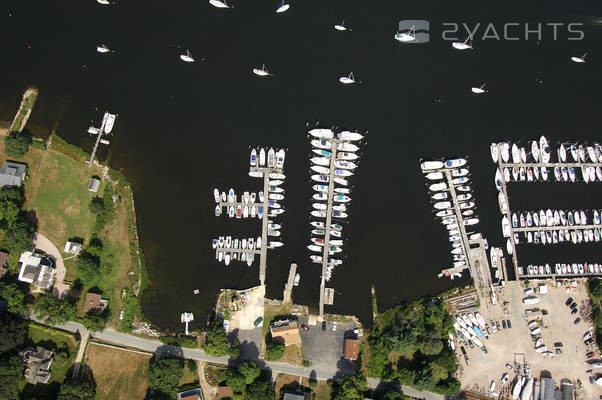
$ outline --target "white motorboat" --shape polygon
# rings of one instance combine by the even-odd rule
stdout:
[[[426,161],[421,164],[422,171],[426,171],[444,168],[444,163],[440,161]]]
[[[565,147],[564,144],[561,144],[558,151],[559,158],[561,162],[565,162],[566,160],[567,152]]]
[[[311,179],[317,182],[322,182],[326,183],[329,182],[329,177],[325,175],[315,174],[311,176]]]
[[[323,140],[313,139],[311,141],[311,145],[314,147],[322,149],[331,149],[332,144],[330,141],[322,139]]]
[[[443,200],[447,198],[448,196],[448,194],[444,192],[438,192],[431,196],[432,199],[437,200]]]
[[[512,392],[512,396],[513,400],[517,400],[519,398],[522,388],[522,387],[525,383],[526,379],[523,375],[522,377],[517,378],[517,381],[514,386]]]
[[[342,140],[346,140],[355,141],[361,140],[364,136],[360,134],[361,133],[344,130],[337,134],[337,137]],[[357,151],[357,146],[356,149]]]
[[[575,56],[571,57],[571,61],[575,62],[576,63],[585,63],[585,59],[587,54],[587,52],[580,57]]]
[[[466,160],[461,158],[456,158],[458,159],[450,159],[445,161],[445,167],[448,168],[457,168],[462,166],[466,164]]]
[[[312,203],[313,208],[320,210],[326,210],[328,208],[326,204],[320,203]]]
[[[268,196],[269,199],[272,200],[282,200],[284,199],[284,195],[276,193],[270,193]]]
[[[351,201],[351,199],[350,197],[345,195],[337,194],[338,195],[334,195],[333,200],[336,202],[341,202],[345,203]]]
[[[416,39],[415,30],[415,26],[413,26],[406,32],[397,32],[394,37],[397,40],[401,42],[411,42],[415,40]]]
[[[195,61],[191,54],[189,50],[186,50],[186,54],[182,54],[180,55],[180,59],[185,62],[192,63],[190,62],[195,62]]]
[[[350,152],[354,152],[358,150],[360,148],[359,147],[353,144],[345,142],[344,142],[337,144],[337,149],[343,151]]]
[[[106,112],[108,113],[105,114],[106,118],[104,126],[104,132],[108,134],[109,133],[112,131],[116,117],[116,116],[117,115]]]
[[[319,201],[325,201],[328,199],[328,195],[324,192],[317,192],[319,193],[315,193],[312,197],[312,199]]]
[[[359,156],[353,153],[345,152],[340,152],[337,154],[337,158],[343,160],[354,160],[358,158]]]
[[[494,163],[497,163],[499,158],[499,151],[497,143],[492,143],[490,146],[490,151],[492,159]]]
[[[316,210],[312,210],[310,214],[315,217],[321,218],[325,218],[326,216],[326,212],[324,211]]]
[[[279,247],[283,246],[283,244],[282,242],[274,241],[275,242],[270,242],[268,243],[268,247],[271,248]]]
[[[227,4],[225,0],[209,0],[209,3],[215,7],[218,8],[230,8]]]
[[[501,190],[504,184],[503,183],[501,172],[500,173],[499,166],[496,170],[495,177],[495,185],[498,190]]]
[[[336,176],[341,176],[345,177],[352,176],[354,173],[348,170],[342,169],[335,169],[334,173],[335,173]]]
[[[275,150],[272,148],[271,147],[268,151],[267,156],[267,166],[270,168],[274,168],[275,166]]]
[[[444,176],[442,172],[431,172],[427,174],[426,173],[426,178],[430,180],[442,180]]]
[[[251,153],[250,154],[250,165],[252,166],[256,166],[257,164],[257,153],[256,149],[252,149]]]
[[[216,187],[214,190],[214,198],[216,203],[219,203],[221,199],[220,193],[218,189]]]
[[[465,176],[469,174],[469,170],[466,168],[461,168],[459,169],[455,169],[451,171],[453,177],[458,177]]]
[[[471,41],[470,42],[471,36],[469,36],[464,42],[456,41],[452,42],[452,47],[456,49],[461,50],[473,49]]]
[[[471,90],[473,93],[478,94],[482,94],[486,92],[485,85],[487,84],[484,84],[478,87],[472,87]]]
[[[509,143],[503,142],[498,145],[501,157],[503,162],[508,162],[510,157],[510,147]]]
[[[330,173],[330,169],[322,166],[316,165],[314,165],[310,167],[310,169],[318,173],[318,174],[327,175]]]
[[[352,71],[349,75],[350,76],[343,76],[339,78],[339,82],[343,83],[344,84],[352,84],[356,82],[354,78]]]
[[[320,263],[322,262],[322,257],[317,255],[310,255],[310,259],[313,261],[311,262]]]
[[[532,393],[534,380],[533,378],[530,378],[528,382],[526,384],[521,393],[521,400],[531,400]]]
[[[549,148],[547,139],[542,135],[539,142],[540,144],[539,148],[540,150],[540,155],[542,163],[549,163],[550,159],[550,148]]]
[[[350,30],[352,29],[348,29],[345,25],[345,21],[344,20],[339,24],[334,25],[334,28],[339,31],[343,31]]]
[[[505,237],[509,237],[510,235],[510,224],[508,219],[505,215],[502,219],[502,226],[503,236]]]
[[[317,165],[324,166],[329,166],[330,164],[330,159],[325,157],[312,157],[310,161],[315,164]]]
[[[100,45],[98,45],[96,49],[97,49],[97,52],[102,53],[106,53],[110,52],[110,50],[106,45],[102,44]]]
[[[429,186],[429,190],[432,191],[440,191],[447,190],[447,186],[446,183],[442,182],[438,182],[440,183],[436,183]]]
[[[319,184],[321,185],[313,185],[312,187],[315,191],[322,192],[327,192],[329,190],[327,185]]]
[[[227,252],[229,253],[225,253],[224,262],[226,266],[229,265],[231,258],[231,253]]]
[[[269,178],[274,179],[278,179],[282,180],[286,178],[287,177],[283,174],[278,172],[272,172],[269,174]]]
[[[265,77],[266,76],[272,76],[272,75],[267,69],[266,65],[264,63],[261,68],[253,68],[253,73],[259,76]]]
[[[513,143],[511,148],[511,152],[512,158],[513,163],[520,163],[521,161],[520,151],[516,143]]]
[[[333,178],[333,180],[334,182],[344,186],[347,186],[349,183],[349,181],[344,178],[338,177]]]
[[[439,210],[448,209],[452,207],[452,206],[451,202],[447,201],[443,201],[445,202],[438,202],[434,204],[434,208]]]
[[[290,6],[289,4],[284,2],[284,0],[283,0],[278,8],[276,9],[276,13],[282,13],[286,11],[290,8]]]
[[[335,167],[343,169],[349,169],[351,170],[357,168],[357,164],[353,162],[349,161],[345,161],[335,160]]]
[[[314,128],[307,132],[311,135],[318,138],[328,139],[332,139],[334,137],[334,133],[331,129],[321,128]]]
[[[266,156],[265,150],[262,148],[261,147],[259,154],[259,166],[265,166]]]
[[[108,5],[111,3],[107,0],[97,0],[98,3],[104,5]]]

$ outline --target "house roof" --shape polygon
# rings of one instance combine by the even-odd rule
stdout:
[[[226,386],[218,386],[218,397],[219,399],[224,398],[232,398],[233,396],[233,391],[230,387]]]
[[[84,307],[84,312],[87,312],[91,310],[98,310],[102,309],[101,295],[94,293],[90,293],[90,292],[86,295]]]
[[[282,320],[273,322],[271,328],[271,333],[273,338],[279,338],[283,339],[286,346],[290,345],[299,344],[301,343],[298,327],[297,321]]]
[[[95,192],[97,192],[99,188],[100,184],[100,180],[94,177],[90,179],[88,186],[88,191]]]
[[[179,400],[202,400],[202,392],[200,388],[195,389],[182,392],[178,393],[177,398]]]
[[[29,251],[28,251],[21,254],[19,260],[21,264],[18,280],[29,283],[41,288],[47,289],[50,287],[55,271],[49,263],[49,260],[45,257],[39,254]]]
[[[5,161],[0,170],[0,187],[7,186],[21,186],[23,179],[24,181],[26,170],[27,165],[10,161]]]
[[[72,254],[77,255],[79,254],[82,248],[82,244],[80,243],[75,242],[67,241],[65,245],[64,252]]]
[[[35,348],[27,348],[20,353],[21,356],[26,365],[25,373],[25,377],[31,384],[42,383],[47,383],[50,379],[50,366],[52,362],[52,357],[53,353],[39,346]]]
[[[344,358],[350,360],[357,360],[358,356],[359,348],[359,343],[358,339],[345,339],[345,343],[344,345],[345,349],[344,354],[345,352]]]
[[[305,400],[305,398],[306,398],[304,394],[295,393],[289,392],[285,392],[283,399],[284,400]]]

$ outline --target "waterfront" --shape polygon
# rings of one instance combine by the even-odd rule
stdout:
[[[506,3],[485,11],[475,2],[459,7],[441,1],[422,6],[385,4],[366,13],[365,2],[324,4],[316,1],[294,4],[285,15],[275,16],[271,4],[237,4],[234,10],[214,10],[205,1],[175,6],[163,0],[141,7],[125,4],[100,9],[95,2],[69,1],[60,6],[40,1],[24,4],[14,3],[0,18],[2,37],[12,39],[3,47],[15,62],[4,66],[0,79],[0,121],[12,118],[26,84],[37,85],[41,91],[29,123],[35,134],[48,134],[59,118],[58,133],[89,151],[94,143],[85,133],[91,119],[98,121],[106,109],[119,114],[114,141],[98,155],[124,171],[134,187],[141,240],[152,281],[144,296],[144,310],[159,326],[180,329],[179,316],[183,310],[195,312],[198,320],[212,306],[219,287],[248,287],[257,285],[257,266],[249,270],[236,263],[227,268],[215,261],[210,245],[213,236],[235,232],[252,237],[257,231],[257,222],[214,218],[212,187],[261,190],[248,176],[248,145],[288,147],[282,236],[285,246],[268,257],[267,296],[280,298],[291,261],[298,263],[302,281],[293,296],[296,303],[318,307],[319,267],[307,261],[312,187],[308,181],[306,121],[370,130],[354,183],[349,223],[344,229],[346,258],[328,286],[336,288],[335,305],[325,311],[357,315],[370,322],[370,283],[375,284],[381,309],[403,300],[438,292],[457,283],[434,277],[450,263],[448,239],[433,215],[417,160],[421,157],[468,155],[481,221],[479,228],[494,246],[504,246],[488,143],[504,139],[525,140],[544,134],[551,140],[600,140],[602,77],[598,76],[600,55],[593,52],[585,65],[569,64],[569,56],[600,48],[600,28],[588,27],[585,42],[475,42],[476,51],[461,54],[439,39],[420,46],[405,46],[392,40],[400,18],[430,18],[432,27],[443,19],[476,21],[496,14],[495,21],[558,19],[558,13],[570,13],[578,20],[601,13],[599,9],[569,10],[562,2],[531,8]],[[512,205],[517,209],[600,207],[601,185],[524,183],[512,188]],[[551,254],[594,260],[599,244],[545,248]],[[531,246],[521,250],[521,263],[541,262],[542,248]],[[250,69],[265,62],[276,78],[262,80],[252,76]],[[178,44],[187,47],[201,62],[191,65],[180,63]],[[343,88],[336,79],[352,70],[361,84]],[[491,92],[474,97],[469,88],[483,79]],[[94,50],[97,42],[105,42],[117,52],[101,57]],[[342,34],[331,27],[344,17],[353,30]],[[396,201],[381,205],[384,198]]]

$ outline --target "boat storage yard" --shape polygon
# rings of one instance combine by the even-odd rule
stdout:
[[[324,312],[324,303],[332,304],[333,289],[325,286],[326,282],[330,280],[335,267],[343,263],[341,257],[336,255],[342,252],[343,239],[341,222],[347,221],[348,215],[348,207],[351,201],[349,181],[357,167],[359,144],[364,136],[356,132],[342,131],[336,134],[330,129],[316,128],[309,131],[312,146],[310,171],[314,192],[312,199],[311,223],[311,242],[307,247],[313,253],[309,256],[312,262],[321,264],[322,268],[320,289],[319,318],[323,318]]]
[[[260,220],[262,225],[261,234],[258,238],[234,238],[230,236],[221,236],[212,240],[212,246],[215,251],[217,260],[228,266],[231,261],[240,261],[250,267],[259,255],[259,278],[261,286],[265,284],[267,260],[267,250],[283,246],[280,236],[280,226],[275,219],[285,211],[280,203],[284,198],[284,190],[281,186],[286,178],[283,172],[285,153],[285,149],[261,149],[252,148],[250,154],[250,167],[249,176],[256,178],[263,178],[263,190],[257,193],[245,191],[242,196],[238,196],[233,189],[229,189],[228,193],[214,189],[214,196],[216,204],[215,215],[220,216],[225,213],[229,218],[256,218]]]
[[[510,206],[508,187],[509,182],[532,182],[539,181],[561,183],[572,183],[576,182],[597,183],[602,182],[602,148],[599,144],[589,145],[574,143],[561,143],[556,150],[552,151],[545,136],[541,136],[539,140],[532,140],[526,148],[510,142],[492,143],[491,148],[492,159],[497,165],[495,184],[498,191],[498,200],[502,218],[502,232],[506,240],[506,250],[512,257],[516,278],[586,277],[602,275],[602,265],[593,260],[559,260],[555,263],[545,263],[523,266],[519,265],[517,250],[518,244],[545,245],[552,245],[565,242],[575,244],[600,241],[602,234],[600,210],[525,210],[513,212]]]

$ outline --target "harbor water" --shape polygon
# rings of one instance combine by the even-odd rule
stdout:
[[[188,310],[201,322],[213,304],[219,287],[244,288],[258,284],[258,261],[250,268],[234,262],[228,268],[216,261],[210,239],[222,235],[257,237],[261,229],[258,220],[240,220],[214,216],[213,188],[261,191],[259,180],[248,177],[249,146],[287,147],[281,237],[286,246],[269,252],[266,277],[268,297],[281,298],[291,262],[297,263],[302,282],[293,292],[294,301],[318,309],[320,266],[309,262],[311,189],[307,124],[368,131],[353,186],[348,222],[343,230],[343,262],[327,285],[336,289],[334,304],[324,311],[358,315],[365,323],[371,320],[370,285],[377,287],[379,309],[468,282],[437,279],[436,274],[453,263],[445,230],[434,217],[419,163],[421,157],[469,156],[480,230],[494,246],[504,247],[489,144],[499,140],[526,141],[546,134],[554,148],[557,140],[601,141],[601,7],[557,0],[529,5],[514,0],[500,3],[431,1],[426,3],[345,1],[294,1],[286,13],[276,15],[277,1],[232,1],[233,9],[219,10],[202,1],[119,2],[105,7],[94,1],[7,1],[0,19],[0,31],[4,60],[0,75],[0,120],[11,120],[26,85],[36,85],[41,91],[28,126],[34,134],[44,136],[54,129],[71,142],[91,151],[94,138],[85,133],[91,121],[98,123],[105,110],[118,114],[111,144],[99,150],[97,157],[124,171],[134,187],[141,242],[147,258],[150,282],[143,294],[143,312],[160,327],[181,330],[179,315]],[[602,208],[602,184],[518,183],[509,187],[512,210]],[[542,38],[516,41],[483,39],[484,27],[491,23],[502,37],[504,23],[583,23],[584,40],[570,42],[563,27],[555,41],[551,29],[542,28]],[[575,245],[518,247],[520,263],[602,261],[599,243]],[[482,24],[474,41],[475,50],[458,51],[440,37],[445,22]],[[402,19],[430,20],[430,43],[410,45],[392,39]],[[265,63],[274,78],[258,78],[250,70]],[[342,86],[337,79],[353,72],[358,84]],[[198,62],[187,64],[178,58],[187,48]],[[488,93],[475,96],[469,88],[485,83]],[[571,63],[568,58],[589,52],[585,64]],[[339,32],[332,27],[344,19],[351,31]],[[114,53],[98,54],[96,45],[105,43]]]

